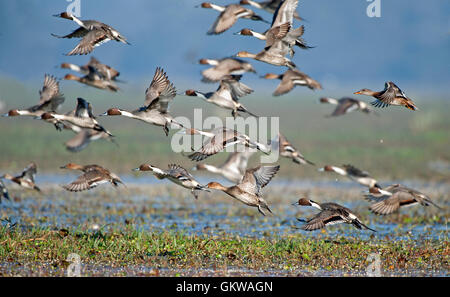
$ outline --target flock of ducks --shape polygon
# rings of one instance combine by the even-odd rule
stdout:
[[[220,127],[207,131],[184,127],[169,114],[168,106],[178,93],[164,70],[158,67],[150,84],[146,90],[143,105],[130,112],[116,107],[109,109],[99,116],[122,116],[142,121],[161,128],[167,136],[171,127],[177,127],[180,133],[191,135],[202,135],[205,139],[201,147],[186,155],[191,160],[197,162],[223,151],[227,147],[237,145],[238,151],[231,153],[225,163],[219,166],[202,163],[197,163],[192,170],[205,171],[222,176],[234,184],[227,187],[215,181],[203,186],[184,168],[176,164],[169,164],[166,170],[147,163],[132,170],[151,173],[158,179],[166,179],[189,190],[197,200],[199,191],[219,190],[248,206],[255,207],[263,215],[272,212],[267,201],[262,196],[262,190],[280,170],[280,165],[261,165],[247,169],[248,160],[256,150],[268,155],[274,147],[279,151],[280,156],[291,160],[297,164],[316,166],[306,158],[281,133],[268,144],[256,142],[247,135],[226,127]],[[219,83],[217,90],[212,92],[203,92],[191,89],[184,92],[185,96],[196,97],[231,111],[231,116],[236,117],[243,113],[257,117],[238,100],[252,93],[253,89],[241,82],[243,75],[249,72],[257,73],[250,63],[237,58],[248,58],[278,66],[287,68],[283,74],[268,73],[261,78],[279,79],[280,83],[272,95],[280,96],[293,90],[295,86],[305,86],[312,90],[323,88],[320,83],[299,70],[291,59],[295,53],[294,48],[310,49],[302,37],[305,30],[304,25],[294,29],[294,19],[303,20],[296,12],[298,0],[281,0],[257,2],[248,0],[243,0],[238,4],[223,6],[205,2],[198,7],[212,9],[220,12],[207,34],[222,34],[235,25],[240,18],[269,23],[247,6],[251,6],[274,15],[267,32],[259,33],[246,27],[234,35],[252,36],[265,41],[264,49],[255,54],[244,51],[237,52],[236,57],[228,57],[221,59],[200,59],[199,64],[212,66],[202,72],[203,82]],[[11,109],[4,117],[30,116],[54,125],[56,129],[73,131],[77,135],[65,144],[67,149],[74,152],[84,149],[89,143],[98,139],[104,139],[114,142],[114,136],[96,120],[91,103],[82,98],[77,98],[76,108],[63,115],[57,112],[65,100],[57,79],[50,75],[45,75],[38,104],[26,109]],[[382,188],[370,174],[351,165],[336,166],[326,165],[318,170],[345,176],[367,188],[366,198],[371,201],[370,210],[376,214],[385,215],[393,213],[401,207],[414,204],[438,206],[426,195],[415,190],[397,184]],[[95,20],[81,20],[65,11],[55,16],[73,21],[80,27],[68,35],[52,35],[59,38],[81,38],[80,42],[66,55],[85,55],[90,53],[98,46],[112,40],[129,45],[125,37],[111,26]],[[313,231],[336,223],[348,223],[359,229],[375,230],[368,227],[349,209],[335,203],[319,203],[302,197],[295,205],[316,207],[320,212],[311,219],[303,220],[302,230]],[[120,72],[92,57],[84,66],[66,63],[61,64],[61,68],[77,72],[84,76],[67,75],[63,79],[72,80],[97,88],[115,92],[119,90],[116,84]],[[107,182],[116,187],[124,184],[118,176],[102,166],[68,163],[60,168],[80,171],[81,175],[73,182],[62,187],[72,192],[86,191]],[[374,96],[373,107],[385,107],[391,105],[403,106],[411,110],[417,110],[416,105],[392,82],[387,82],[383,91],[379,92],[363,89],[353,94]],[[338,100],[333,98],[321,98],[319,102],[338,105],[330,116],[339,116],[357,110],[367,113],[375,113],[366,102],[352,98],[345,97]],[[1,197],[10,198],[2,179],[9,180],[25,188],[40,191],[34,181],[37,168],[35,163],[30,163],[18,177],[7,174],[0,177]]]

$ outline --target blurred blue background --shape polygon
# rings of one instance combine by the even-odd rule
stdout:
[[[397,0],[381,0],[381,18],[369,18],[366,14],[366,8],[371,3],[364,0],[337,1],[333,0],[307,1],[300,0],[297,11],[307,21],[295,23],[295,27],[305,25],[304,39],[314,48],[306,51],[298,49],[293,61],[305,72],[322,83],[326,92],[339,92],[347,94],[364,87],[380,90],[388,80],[395,81],[407,94],[413,92],[431,92],[430,94],[445,94],[449,91],[450,1],[434,0],[425,1]],[[251,37],[238,36],[231,34],[247,27],[261,32],[267,29],[268,24],[241,19],[229,30],[219,36],[207,36],[206,32],[219,14],[211,9],[195,8],[201,1],[178,0],[154,1],[141,0],[125,1],[98,0],[94,1],[81,0],[81,19],[95,19],[107,23],[120,31],[133,45],[129,46],[115,42],[110,42],[95,49],[93,55],[102,61],[120,70],[122,79],[130,83],[124,89],[135,84],[149,84],[156,66],[163,66],[179,88],[194,87],[211,88],[202,84],[200,71],[206,67],[196,64],[199,58],[220,58],[235,54],[241,50],[257,52],[263,48],[264,43]],[[68,34],[78,27],[74,23],[51,15],[65,11],[70,2],[64,0],[52,1],[31,0],[27,1],[0,1],[0,25],[3,29],[0,35],[0,76],[28,83],[42,84],[43,73],[51,73],[61,77],[68,71],[56,68],[62,61],[83,64],[88,61],[89,56],[63,56],[77,44],[78,39],[60,39],[53,37],[49,33]],[[285,69],[251,60],[259,74],[248,74],[245,81],[255,89],[272,91],[276,86],[275,82],[262,81],[259,76],[269,72],[281,73]],[[271,20],[271,15],[258,9],[253,9],[267,20]],[[222,5],[234,2],[218,0],[213,3]]]

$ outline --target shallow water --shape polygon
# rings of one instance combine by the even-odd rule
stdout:
[[[434,201],[446,209],[442,210],[432,207],[413,206],[405,208],[398,214],[382,217],[370,213],[367,208],[369,203],[363,199],[362,193],[365,189],[357,184],[343,179],[319,181],[311,180],[292,180],[277,178],[269,186],[264,195],[274,213],[265,217],[259,214],[256,208],[249,207],[220,192],[202,193],[196,201],[189,191],[166,181],[160,181],[149,175],[134,176],[130,175],[121,177],[128,187],[116,190],[106,184],[90,191],[79,193],[67,193],[59,185],[72,181],[76,176],[71,174],[58,175],[40,174],[36,180],[43,190],[43,195],[13,187],[9,184],[11,195],[18,198],[0,204],[0,215],[3,224],[14,224],[22,228],[37,226],[59,229],[79,228],[88,229],[99,227],[105,230],[124,228],[125,222],[133,224],[137,228],[150,231],[167,230],[181,231],[187,234],[204,234],[215,235],[230,234],[251,237],[283,236],[301,233],[306,236],[320,237],[325,236],[331,237],[340,235],[365,239],[371,237],[398,240],[448,239],[447,227],[450,183],[428,183],[421,181],[395,181],[382,184],[400,183],[416,188],[430,195]],[[333,201],[341,204],[357,212],[364,223],[378,232],[359,230],[347,224],[332,226],[322,231],[307,232],[298,229],[302,223],[295,218],[308,218],[316,213],[315,209],[291,206],[302,195],[320,202]],[[200,183],[207,183],[211,178],[199,178]],[[230,184],[225,181],[218,179],[225,184]]]

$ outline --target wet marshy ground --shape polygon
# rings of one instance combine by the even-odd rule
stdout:
[[[90,191],[79,193],[67,193],[59,185],[70,181],[75,175],[52,176],[42,174],[37,181],[42,190],[41,194],[16,188],[9,184],[12,201],[4,201],[0,206],[1,229],[0,238],[0,273],[4,275],[66,275],[68,253],[80,254],[83,275],[282,275],[366,275],[367,255],[377,252],[381,257],[384,275],[448,275],[449,244],[447,232],[450,183],[427,183],[420,181],[396,181],[424,192],[443,208],[413,206],[401,209],[399,213],[388,216],[376,216],[368,210],[369,203],[363,199],[364,186],[343,180],[335,181],[293,180],[275,178],[263,193],[274,214],[264,217],[254,208],[248,207],[221,192],[201,193],[198,200],[194,199],[190,191],[164,181],[158,181],[150,175],[137,178],[131,175],[122,177],[127,187],[113,188],[106,184]],[[325,230],[310,232],[300,230],[301,223],[295,218],[307,218],[316,213],[316,209],[291,206],[302,195],[319,202],[337,202],[355,211],[363,222],[378,232],[359,230],[347,224],[331,226]],[[200,182],[206,183],[211,179],[199,178]]]

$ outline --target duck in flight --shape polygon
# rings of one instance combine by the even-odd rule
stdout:
[[[168,164],[168,170],[164,170],[149,164],[143,164],[136,168],[132,171],[149,171],[154,174],[156,178],[160,179],[168,179],[172,182],[183,187],[191,190],[191,192],[195,199],[198,199],[198,191],[204,191],[211,192],[207,188],[199,183],[187,170],[180,166],[175,164]]]
[[[37,172],[37,165],[33,162],[31,162],[22,172],[21,174],[17,176],[13,176],[9,174],[4,174],[4,175],[0,177],[0,179],[6,179],[11,181],[19,185],[24,188],[38,191],[39,192],[41,191],[39,187],[35,184],[35,176]]]
[[[412,100],[408,97],[405,94],[399,87],[392,82],[386,82],[384,90],[379,92],[376,92],[369,89],[361,89],[353,94],[358,94],[371,96],[377,99],[371,103],[373,106],[382,108],[386,107],[390,105],[403,106],[409,109],[414,111],[418,110],[418,109]]]
[[[207,186],[208,188],[222,191],[241,202],[252,207],[257,207],[259,212],[263,215],[266,216],[265,210],[272,212],[267,203],[262,197],[261,189],[266,186],[278,171],[281,166],[260,166],[246,170],[245,174],[240,182],[234,186],[226,187],[217,182],[210,182]]]
[[[108,25],[98,21],[94,20],[81,20],[69,13],[63,11],[63,13],[55,15],[54,16],[66,19],[73,21],[79,25],[80,27],[68,35],[60,36],[53,34],[51,35],[58,38],[82,38],[76,47],[66,55],[85,55],[91,53],[94,49],[96,47],[111,40],[115,40],[115,41],[130,45],[130,44],[122,34],[115,29]]]
[[[60,168],[64,169],[79,170],[83,172],[75,181],[67,185],[62,186],[64,189],[71,192],[78,192],[82,191],[89,190],[98,186],[105,183],[111,183],[114,187],[118,187],[119,184],[124,184],[118,176],[107,169],[95,164],[83,166],[74,163],[70,163]]]
[[[328,117],[331,117],[344,115],[354,111],[358,110],[367,114],[372,113],[377,114],[373,109],[369,108],[369,106],[366,102],[348,97],[344,97],[340,99],[336,99],[327,97],[322,97],[324,98],[320,98],[320,103],[337,105],[335,109]]]
[[[376,230],[370,228],[361,222],[361,220],[349,209],[338,204],[334,203],[318,203],[306,198],[302,198],[292,205],[311,206],[316,208],[320,210],[318,214],[311,218],[307,220],[301,219],[297,219],[300,221],[306,223],[300,228],[306,231],[312,231],[324,228],[327,226],[337,224],[344,223],[351,224],[359,229],[363,228],[371,231],[376,232]]]

